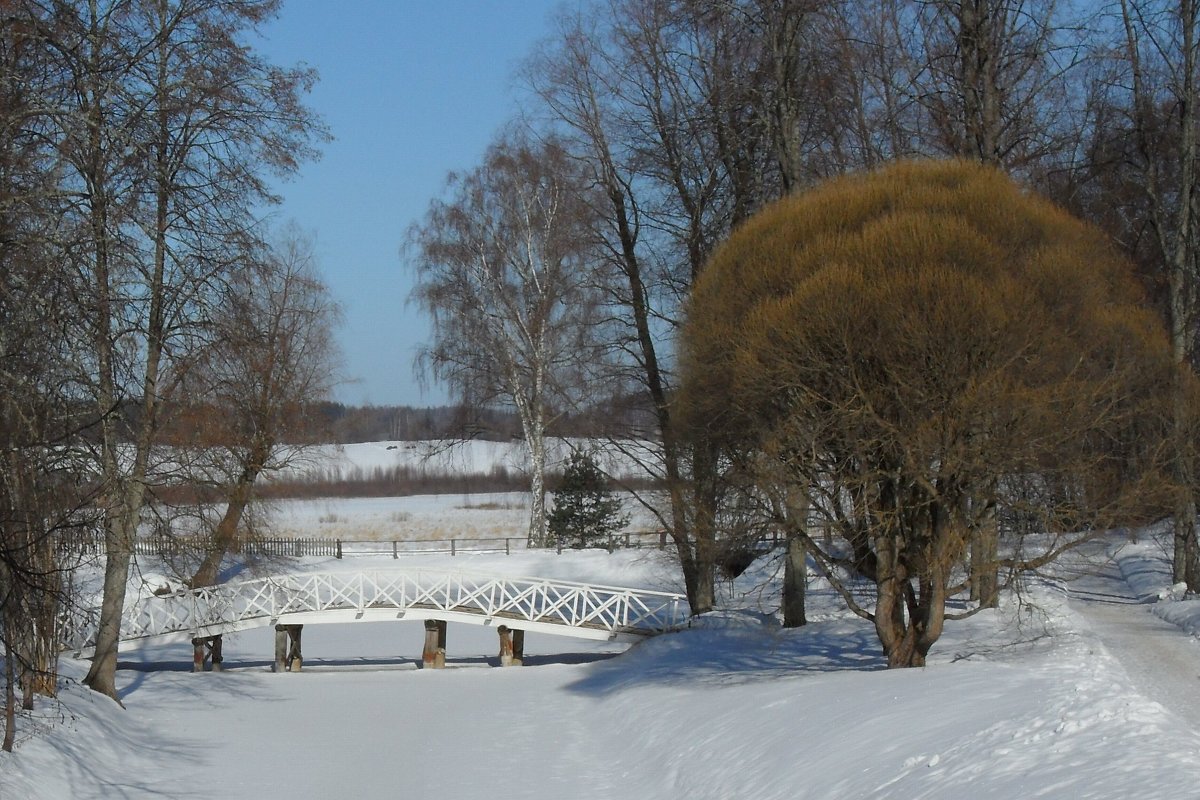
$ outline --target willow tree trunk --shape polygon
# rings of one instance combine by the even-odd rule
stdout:
[[[946,574],[944,565],[930,564],[922,575],[911,574],[903,561],[903,537],[882,534],[875,538],[877,561],[875,627],[890,668],[920,667],[925,665],[927,654],[942,632],[945,620]]]
[[[120,631],[136,532],[137,513],[141,506],[141,487],[126,491],[129,498],[120,503],[120,508],[106,518],[105,541],[106,556],[101,609],[97,631],[94,655],[84,683],[92,689],[119,702],[116,677]]]
[[[810,502],[807,486],[797,489],[792,489],[789,493],[784,511],[787,534],[782,595],[783,626],[787,629],[806,625],[806,611],[807,551],[804,538],[808,533]]]
[[[986,514],[982,522],[973,529],[970,536],[971,599],[976,600],[982,607],[995,608],[998,604],[999,574],[998,570],[999,552],[999,540],[998,523],[994,509]]]

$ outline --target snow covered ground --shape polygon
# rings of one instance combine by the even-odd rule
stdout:
[[[529,634],[524,668],[496,669],[496,633],[484,627],[450,625],[446,671],[418,670],[423,628],[414,622],[308,626],[304,634],[305,668],[298,674],[271,674],[273,639],[267,628],[226,637],[224,673],[190,674],[190,645],[148,646],[122,654],[119,682],[125,710],[77,685],[87,664],[66,659],[62,697],[22,720],[18,752],[0,757],[0,798],[388,798],[401,796],[561,798],[1179,798],[1196,796],[1200,778],[1200,741],[1194,705],[1153,700],[1145,670],[1171,669],[1173,681],[1195,683],[1200,653],[1196,641],[1173,625],[1151,635],[1172,640],[1185,662],[1173,666],[1129,661],[1145,642],[1136,635],[1138,621],[1159,622],[1148,608],[1182,625],[1195,625],[1194,601],[1171,601],[1162,548],[1151,542],[1124,547],[1111,562],[1105,549],[1065,567],[1062,580],[1041,580],[1001,609],[951,624],[923,670],[886,671],[871,626],[848,615],[819,579],[813,583],[808,627],[784,632],[773,622],[778,599],[769,558],[724,590],[726,610],[699,619],[691,629],[631,646]],[[420,564],[661,589],[679,588],[671,563],[657,552],[583,552],[421,557]],[[289,563],[296,570],[364,568],[366,559],[306,559]],[[1132,613],[1133,636],[1122,640],[1098,608]]]
[[[266,507],[270,520],[267,532],[272,536],[317,537],[355,541],[478,539],[513,537],[524,539],[529,529],[529,493],[502,493],[452,494],[370,498],[330,498],[273,500]],[[630,519],[626,530],[639,531],[657,530],[660,526],[654,515],[625,495],[624,512]]]
[[[357,541],[368,541],[524,537],[529,527],[528,493],[498,493],[465,495],[423,495],[403,497],[294,499],[273,501],[268,506],[270,535],[297,537],[318,537]]]
[[[376,497],[273,500],[267,506],[269,517],[268,536],[319,537],[349,541],[367,541],[525,538],[529,523],[529,493],[513,492]],[[497,468],[519,475],[527,470],[528,458],[522,442],[462,441],[386,441],[311,447],[287,469],[276,475],[274,479],[370,480],[375,473],[401,467],[415,475],[448,476],[488,475]],[[551,471],[559,468],[574,448],[592,452],[610,475],[635,479],[646,474],[637,461],[654,462],[653,444],[634,441],[616,443],[566,439],[548,439],[547,448]],[[626,495],[624,505],[629,531],[652,531],[662,527],[652,513]]]

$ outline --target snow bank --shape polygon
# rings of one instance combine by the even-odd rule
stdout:
[[[1155,615],[1179,627],[1195,636],[1200,637],[1200,599],[1187,596],[1185,585],[1173,583],[1170,562],[1166,557],[1163,546],[1154,540],[1125,545],[1114,555],[1122,574],[1143,602],[1154,603],[1152,610]]]

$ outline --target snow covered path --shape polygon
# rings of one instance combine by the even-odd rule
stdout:
[[[1116,562],[1105,551],[1077,555],[1064,565],[1064,573],[1069,581],[1071,604],[1087,621],[1096,637],[1125,670],[1130,681],[1141,694],[1160,703],[1194,730],[1200,731],[1200,640],[1152,613],[1153,606],[1130,585]]]

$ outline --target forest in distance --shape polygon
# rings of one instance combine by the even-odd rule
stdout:
[[[291,427],[279,442],[287,445],[344,444],[385,441],[479,440],[488,441],[508,441],[521,439],[523,434],[517,414],[510,409],[456,404],[424,406],[396,405],[356,405],[324,400],[310,403],[297,416],[304,422]],[[623,407],[593,408],[555,414],[549,435],[574,438],[593,438],[605,436],[618,420],[625,430],[636,430],[630,421],[635,403],[629,402]],[[204,416],[176,414],[167,414],[168,421],[160,432],[162,444],[190,441],[198,433],[193,421]],[[131,441],[142,409],[137,402],[126,402],[119,407],[121,436]]]

